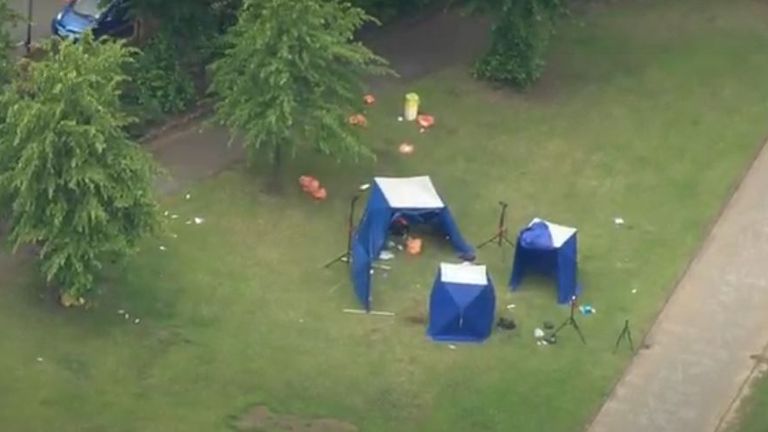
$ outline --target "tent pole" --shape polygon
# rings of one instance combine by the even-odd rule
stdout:
[[[346,313],[366,315],[387,316],[395,316],[395,313],[391,312],[381,311],[369,311],[354,309],[345,309],[342,311]]]
[[[345,252],[323,265],[323,267],[327,268],[338,262],[344,262],[348,264],[351,262],[351,251],[354,232],[354,219],[356,204],[360,197],[359,193],[353,196],[350,202],[347,224],[347,246]]]

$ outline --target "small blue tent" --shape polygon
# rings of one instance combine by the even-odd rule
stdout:
[[[493,325],[495,309],[495,292],[485,266],[467,263],[461,264],[451,264],[441,263],[432,290],[429,309],[429,321],[427,333],[433,340],[444,342],[481,342],[490,336]]]
[[[470,260],[474,259],[474,250],[463,238],[449,210],[440,198],[428,176],[397,178],[375,177],[364,214],[354,234],[352,248],[351,276],[357,297],[367,311],[371,311],[371,266],[385,246],[388,238],[390,227],[395,219],[403,218],[411,225],[429,225],[446,236],[463,259]]]
[[[535,273],[551,277],[556,280],[558,295],[558,303],[564,304],[570,302],[573,297],[578,295],[580,290],[577,279],[577,229],[556,224],[536,218],[524,229],[518,235],[512,273],[510,280],[510,285],[513,290],[517,289],[527,274]]]

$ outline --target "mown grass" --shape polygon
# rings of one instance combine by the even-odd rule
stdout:
[[[734,421],[729,426],[729,431],[736,432],[762,432],[768,429],[768,410],[765,409],[768,407],[768,377],[765,375],[763,367],[763,374],[755,380],[744,400],[740,402]]]
[[[179,219],[169,219],[169,236],[145,243],[140,254],[116,268],[107,269],[95,306],[84,313],[55,308],[29,263],[5,263],[0,279],[0,424],[13,431],[212,431],[229,429],[229,420],[254,404],[265,404],[277,412],[350,421],[365,431],[578,431],[589,420],[629,360],[629,353],[610,354],[625,318],[630,318],[636,338],[646,330],[761,140],[768,112],[766,5],[744,0],[731,2],[682,0],[622,3],[591,9],[564,25],[556,40],[550,70],[539,86],[524,94],[491,89],[470,79],[463,65],[406,85],[394,84],[378,95],[378,104],[370,110],[366,137],[380,155],[377,164],[351,168],[308,157],[295,160],[285,179],[291,183],[297,174],[311,171],[327,184],[331,199],[317,205],[293,190],[280,197],[262,194],[260,176],[239,168],[191,188],[191,200],[180,196],[164,199],[164,206]],[[451,348],[426,341],[423,328],[406,318],[423,315],[437,262],[453,258],[448,248],[429,241],[422,257],[396,257],[392,272],[375,274],[374,307],[397,313],[395,318],[348,315],[341,310],[357,306],[343,266],[322,270],[322,263],[343,251],[347,201],[356,186],[374,175],[431,175],[466,237],[476,242],[494,233],[498,199],[510,202],[509,225],[516,229],[536,216],[579,227],[582,301],[593,304],[599,313],[579,320],[590,344],[584,346],[566,330],[557,346],[542,348],[532,342],[532,331],[544,320],[559,322],[568,312],[555,304],[554,288],[545,281],[534,281],[513,295],[505,289],[513,251],[489,247],[479,252],[479,260],[489,265],[496,284],[499,314],[512,302],[519,330],[495,334],[486,344]],[[422,96],[424,109],[438,117],[435,129],[421,135],[413,125],[396,121],[404,92],[414,90]],[[395,151],[402,140],[414,142],[417,152],[406,158]],[[206,218],[201,225],[184,223],[195,216]],[[614,226],[613,217],[625,218],[626,226]],[[115,312],[126,309],[130,320]]]

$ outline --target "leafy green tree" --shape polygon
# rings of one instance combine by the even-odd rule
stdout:
[[[252,162],[257,156],[257,150],[265,150],[276,168],[281,165],[283,149],[295,154],[300,147],[312,147],[337,158],[350,157],[354,159],[374,155],[367,147],[361,144],[355,130],[347,124],[347,118],[359,108],[362,96],[362,79],[368,74],[390,74],[385,60],[375,55],[361,43],[354,41],[355,32],[365,23],[374,20],[360,9],[334,0],[246,0],[237,23],[227,35],[228,48],[222,58],[214,63],[211,90],[218,98],[215,119],[234,132],[241,133]]]
[[[8,5],[6,0],[0,0],[0,86],[8,82],[13,66],[11,55],[13,45],[8,28],[18,21],[18,16]]]
[[[521,88],[529,86],[541,76],[545,65],[545,57],[550,39],[554,31],[556,18],[564,11],[564,0],[502,0],[501,10],[497,12],[497,21],[492,30],[492,39],[490,49],[476,65],[475,75],[480,78],[514,85]],[[495,2],[489,0],[477,1],[477,3],[492,7]]]
[[[47,54],[42,61],[26,63],[17,79],[0,98],[9,107],[6,120],[0,126],[0,197],[5,202],[10,224],[10,239],[15,248],[27,243],[40,247],[41,268],[47,279],[59,288],[64,296],[78,298],[89,292],[103,259],[114,259],[132,250],[139,239],[156,231],[159,222],[152,190],[155,167],[149,155],[126,137],[124,126],[133,120],[123,113],[119,100],[120,88],[127,77],[123,75],[125,64],[131,61],[131,50],[118,41],[95,41],[89,33],[76,43],[51,41],[46,47]]]

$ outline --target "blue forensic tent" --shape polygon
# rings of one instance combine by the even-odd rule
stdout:
[[[433,340],[444,342],[481,342],[490,336],[493,327],[495,308],[495,292],[485,266],[467,263],[461,264],[451,264],[441,263],[432,290],[429,309],[429,321],[427,333]]]
[[[517,289],[527,274],[535,273],[555,278],[558,294],[558,303],[569,303],[573,297],[578,295],[580,290],[577,279],[577,229],[556,224],[536,218],[524,229],[518,235],[512,273],[510,280],[510,285],[513,290]]]
[[[403,218],[411,225],[428,225],[445,235],[463,259],[470,260],[474,259],[474,250],[462,237],[450,211],[441,200],[428,176],[400,178],[375,177],[364,214],[354,234],[352,248],[351,276],[357,297],[367,311],[371,311],[371,266],[385,246],[388,238],[390,227],[395,219]]]

